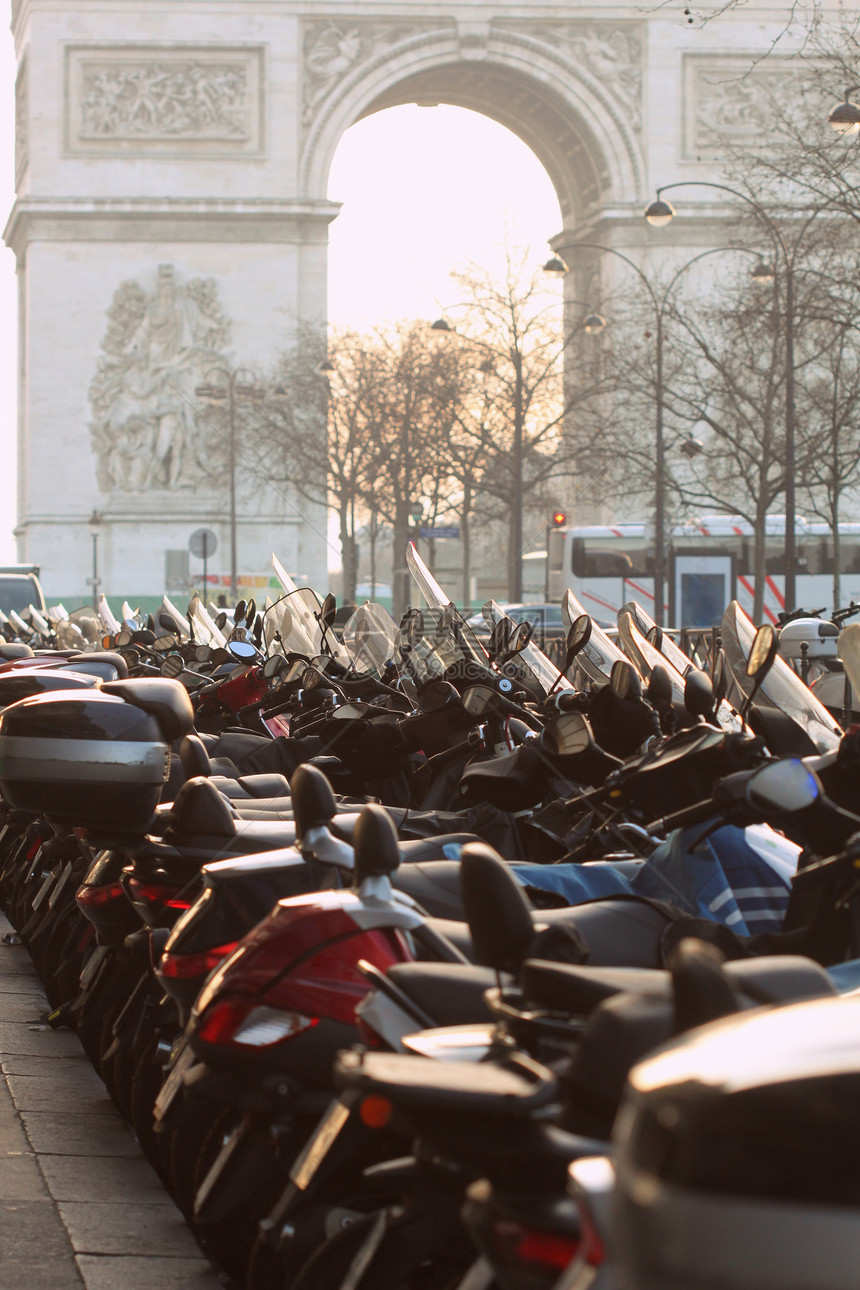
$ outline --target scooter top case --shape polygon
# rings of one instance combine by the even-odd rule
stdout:
[[[60,690],[96,689],[100,684],[99,676],[80,673],[70,669],[39,669],[35,668],[0,674],[0,709],[4,709],[14,703],[30,697]]]
[[[156,806],[169,766],[169,743],[190,728],[192,713],[187,693],[178,682],[160,679],[113,682],[107,689],[49,693],[22,700],[0,713],[0,791],[11,806],[44,814],[56,820],[84,827],[126,833],[145,829]]]

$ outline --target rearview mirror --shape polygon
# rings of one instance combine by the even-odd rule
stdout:
[[[589,615],[581,614],[573,621],[567,635],[567,651],[569,656],[573,657],[581,651],[588,642],[592,633],[593,624]]]
[[[760,809],[793,812],[802,810],[814,804],[820,795],[820,784],[816,775],[799,759],[783,759],[762,767],[756,771],[747,783],[746,796],[750,805]]]
[[[728,676],[725,650],[721,647],[717,650],[714,660],[712,672],[713,676],[712,682],[715,705],[719,704],[726,696],[728,685]]]
[[[618,659],[613,663],[610,675],[610,683],[613,695],[618,699],[635,701],[641,699],[642,693],[641,679],[632,664],[622,659]]]
[[[746,675],[752,679],[758,680],[763,679],[772,664],[775,657],[778,645],[778,639],[772,624],[763,624],[756,631],[750,651],[746,666]]]
[[[173,654],[169,654],[165,659],[161,667],[161,672],[164,677],[176,678],[180,676],[184,669],[184,662],[180,654],[177,653]]]
[[[533,632],[533,628],[530,622],[523,620],[512,630],[505,653],[509,655],[514,655],[523,651],[529,643]]]
[[[660,664],[656,664],[652,669],[647,688],[647,698],[650,705],[659,711],[668,709],[672,705],[673,691],[671,680],[667,669]]]
[[[243,662],[249,662],[253,660],[257,657],[257,653],[256,649],[252,643],[246,641],[234,640],[230,640],[226,646],[233,659]]]
[[[561,714],[546,726],[541,739],[548,751],[557,756],[573,756],[586,751],[595,742],[590,724],[584,714],[575,711]]]
[[[691,669],[687,674],[685,680],[684,704],[690,714],[708,717],[713,716],[714,708],[714,695],[712,683],[707,674],[697,669]]]
[[[262,668],[262,675],[269,680],[273,679],[281,674],[288,666],[286,658],[280,654],[274,654],[266,660]]]
[[[337,610],[336,599],[330,591],[324,598],[319,614],[320,621],[326,628],[330,628],[333,624]]]

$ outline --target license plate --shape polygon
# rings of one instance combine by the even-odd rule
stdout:
[[[31,907],[33,911],[37,911],[45,898],[49,890],[56,880],[58,875],[55,871],[51,871],[46,877],[43,882],[32,902]]]
[[[99,969],[109,953],[109,946],[98,946],[89,957],[80,974],[79,982],[81,990],[87,990],[94,980]]]
[[[184,1074],[193,1064],[195,1059],[193,1050],[187,1045],[176,1059],[156,1098],[153,1113],[156,1121],[162,1120],[167,1113],[171,1105],[182,1086]]]
[[[48,909],[53,908],[65,887],[72,872],[73,866],[71,861],[68,861],[61,874],[58,881],[51,892],[48,898]]]
[[[320,1122],[315,1133],[291,1169],[290,1174],[291,1181],[300,1191],[307,1188],[349,1116],[350,1108],[339,1100],[332,1104]]]

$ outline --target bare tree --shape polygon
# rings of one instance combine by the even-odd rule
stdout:
[[[603,376],[564,388],[563,375],[564,356],[573,354],[572,336],[565,334],[561,300],[540,274],[527,275],[522,264],[509,255],[504,279],[499,280],[475,265],[452,275],[460,294],[455,335],[449,338],[463,353],[463,368],[472,375],[457,414],[457,431],[447,460],[461,488],[461,524],[467,529],[473,503],[481,497],[508,523],[508,545],[506,555],[508,597],[515,602],[522,599],[523,520],[525,508],[543,495],[560,475],[574,468],[578,451],[568,431],[574,408],[578,409],[582,426],[596,415],[597,397],[606,384]]]

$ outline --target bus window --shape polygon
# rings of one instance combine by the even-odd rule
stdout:
[[[653,550],[613,550],[604,548],[586,547],[586,539],[574,538],[572,544],[572,572],[579,578],[619,577],[624,578],[653,576],[654,560]]]

